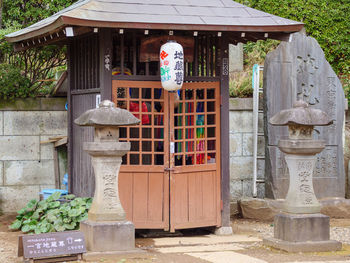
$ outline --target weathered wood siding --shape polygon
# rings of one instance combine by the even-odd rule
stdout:
[[[87,36],[75,39],[70,44],[68,50],[69,58],[68,65],[70,86],[68,95],[69,111],[69,159],[70,191],[79,196],[92,196],[94,191],[94,176],[89,155],[83,151],[83,142],[93,141],[94,130],[90,127],[80,127],[74,124],[74,120],[87,110],[96,107],[96,96],[99,92],[100,81],[99,76],[99,55],[98,34],[93,34]]]

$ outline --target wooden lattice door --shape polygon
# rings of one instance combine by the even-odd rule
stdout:
[[[183,89],[178,93],[169,93],[161,88],[160,82],[146,81],[119,81],[113,80],[113,100],[118,107],[127,109],[142,121],[138,126],[121,128],[120,133],[120,140],[131,142],[131,150],[123,159],[119,180],[119,189],[121,201],[127,213],[127,219],[133,221],[136,228],[175,230],[175,229],[206,226],[220,225],[220,140],[219,136],[220,118],[219,84],[215,82],[185,83]]]
[[[181,91],[177,94],[170,96],[170,228],[172,232],[176,229],[211,226],[219,226],[221,222],[220,195],[220,92],[219,82],[197,82],[193,83],[185,83]]]

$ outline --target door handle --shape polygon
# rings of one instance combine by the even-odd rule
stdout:
[[[165,169],[164,167],[164,171],[175,171],[175,168],[170,168],[166,167]]]

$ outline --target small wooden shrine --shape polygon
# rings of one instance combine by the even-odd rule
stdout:
[[[81,0],[62,11],[29,27],[7,36],[8,41],[15,43],[15,50],[21,50],[42,45],[57,44],[67,45],[69,88],[68,94],[69,116],[69,174],[70,192],[82,196],[93,196],[94,182],[90,158],[82,149],[83,142],[93,139],[93,129],[73,125],[73,120],[89,109],[97,106],[100,99],[110,99],[119,107],[130,111],[142,121],[138,126],[121,128],[120,141],[131,141],[131,151],[124,157],[120,177],[120,196],[129,220],[139,229],[161,229],[173,231],[177,229],[214,226],[230,226],[229,117],[229,44],[270,38],[288,41],[290,33],[301,31],[303,24],[259,11],[229,0],[113,0],[108,1],[90,0]],[[160,46],[168,40],[175,40],[184,47],[185,63],[185,82],[180,92],[171,93],[162,89],[160,81],[159,52]]]

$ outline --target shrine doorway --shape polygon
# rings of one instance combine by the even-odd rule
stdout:
[[[219,226],[221,222],[220,171],[220,82],[194,82],[184,83],[183,87],[179,92],[171,93],[163,90],[159,81],[125,81],[113,80],[112,97],[117,106],[131,111],[141,122],[138,126],[124,127],[120,129],[120,140],[131,142],[131,151],[124,156],[119,178],[119,191],[122,204],[126,211],[127,219],[133,222],[136,229],[161,229],[173,231],[186,228],[213,226]]]

